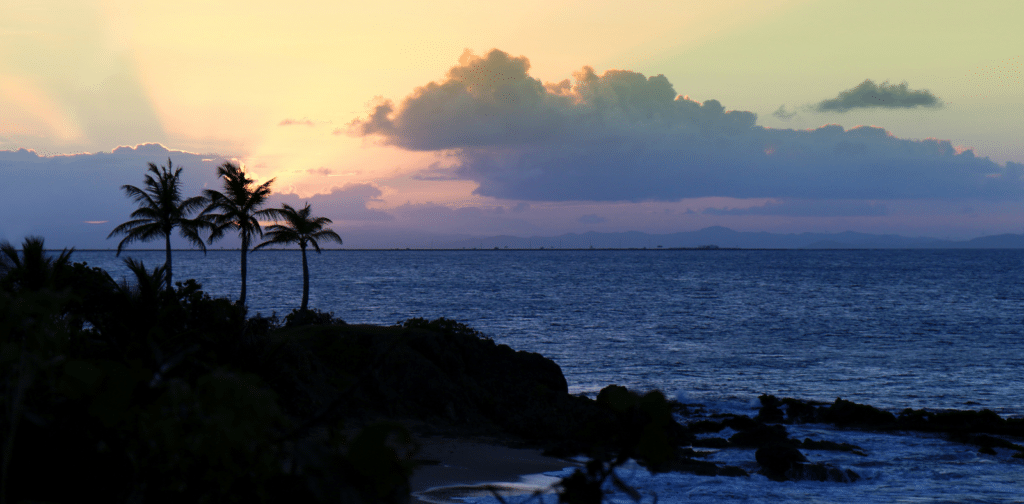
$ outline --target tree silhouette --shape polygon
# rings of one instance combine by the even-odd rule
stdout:
[[[70,257],[74,249],[65,249],[55,258],[47,256],[43,237],[29,236],[24,239],[20,255],[15,246],[6,241],[0,242],[0,285],[15,290],[34,291],[46,288],[58,288],[57,284],[63,270],[70,265]]]
[[[223,177],[224,192],[207,189],[203,193],[209,203],[200,216],[212,224],[212,232],[209,238],[209,244],[221,238],[229,228],[237,231],[241,239],[241,289],[238,303],[244,306],[246,298],[247,270],[247,255],[252,239],[263,235],[258,218],[273,218],[274,210],[258,209],[265,204],[271,192],[270,187],[274,178],[257,187],[254,180],[248,178],[240,167],[228,161],[217,168],[218,176]]]
[[[179,228],[181,236],[206,252],[206,248],[198,230],[209,226],[202,218],[191,219],[187,216],[194,211],[201,209],[206,202],[205,197],[197,196],[182,200],[180,188],[181,166],[174,170],[169,157],[167,167],[158,167],[153,163],[148,164],[148,173],[145,177],[145,190],[128,184],[121,189],[140,206],[129,216],[133,218],[114,228],[107,238],[124,235],[116,250],[119,257],[124,246],[136,241],[144,242],[163,237],[165,242],[166,257],[165,261],[166,277],[166,289],[173,290],[172,273],[172,252],[170,238],[174,227]]]
[[[281,209],[270,209],[276,219],[283,220],[283,224],[274,224],[267,227],[266,232],[268,239],[254,247],[254,251],[269,245],[297,243],[301,249],[303,274],[303,292],[300,311],[306,312],[308,307],[309,283],[309,272],[306,251],[307,245],[311,245],[320,254],[320,248],[318,240],[333,241],[342,244],[342,238],[331,229],[325,229],[325,225],[333,223],[330,219],[325,217],[312,217],[310,205],[306,203],[304,209],[298,210],[286,204],[282,204]]]

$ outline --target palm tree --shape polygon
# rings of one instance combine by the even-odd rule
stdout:
[[[209,244],[222,237],[227,229],[236,229],[241,239],[241,290],[238,303],[244,306],[246,297],[247,255],[249,247],[254,237],[262,237],[263,233],[258,218],[272,218],[275,212],[271,210],[259,210],[266,202],[271,192],[270,186],[274,179],[256,187],[254,180],[248,178],[240,167],[229,162],[226,162],[217,169],[219,176],[223,177],[224,192],[206,189],[203,193],[209,204],[200,216],[212,224],[212,232],[209,238]]]
[[[172,252],[170,238],[174,227],[179,228],[181,236],[206,252],[206,248],[198,230],[210,226],[200,218],[193,219],[187,218],[189,214],[202,208],[206,201],[201,195],[182,200],[180,189],[180,180],[181,166],[172,172],[172,164],[169,157],[167,167],[158,167],[153,163],[149,163],[148,172],[145,176],[145,190],[128,184],[121,189],[140,206],[129,216],[133,218],[114,228],[107,238],[119,235],[124,235],[116,250],[119,257],[124,246],[136,241],[148,241],[163,237],[165,242],[166,256],[165,264],[166,274],[166,289],[173,290],[172,273]]]
[[[64,249],[56,258],[47,256],[43,237],[29,236],[24,239],[20,255],[14,245],[6,241],[0,242],[0,285],[18,290],[34,291],[49,287],[57,288],[63,270],[70,266],[70,257],[74,249]]]
[[[298,243],[302,253],[303,283],[303,293],[301,305],[301,312],[307,311],[309,290],[309,272],[306,251],[307,245],[312,245],[317,252],[321,253],[318,240],[334,241],[342,245],[342,239],[336,232],[324,226],[333,222],[327,217],[312,217],[309,203],[306,203],[304,209],[298,210],[286,204],[282,204],[282,208],[270,210],[275,214],[275,218],[283,220],[284,224],[274,224],[267,227],[267,233],[268,239],[254,247],[254,251],[269,245]]]

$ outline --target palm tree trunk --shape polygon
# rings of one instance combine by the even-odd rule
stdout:
[[[241,286],[240,297],[238,303],[243,306],[245,305],[246,297],[247,262],[247,253],[249,245],[249,239],[246,235],[242,237],[241,254]]]
[[[166,287],[168,291],[173,290],[172,275],[172,253],[170,239],[170,232],[165,233],[166,253],[165,267],[166,271]]]
[[[303,293],[301,305],[301,311],[304,312],[307,310],[309,293],[309,273],[306,252],[306,243],[300,244],[302,256],[303,278]]]

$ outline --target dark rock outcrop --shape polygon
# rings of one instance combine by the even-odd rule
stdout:
[[[840,427],[852,427],[869,428],[877,430],[891,430],[896,428],[896,417],[892,413],[872,407],[837,398],[835,402],[828,408],[820,408],[818,416],[822,422],[833,424]]]
[[[758,449],[755,454],[756,461],[761,465],[761,473],[774,481],[803,480],[844,483],[854,482],[860,479],[857,473],[849,469],[845,470],[824,463],[810,463],[799,450],[789,445],[769,444]]]
[[[800,464],[807,462],[805,456],[797,449],[788,445],[772,444],[760,447],[755,453],[755,459],[761,467],[761,472],[770,479],[777,481],[784,481],[788,479],[792,479],[788,475],[799,468]]]
[[[453,328],[364,326],[360,325],[314,326],[279,331],[275,336],[283,341],[280,355],[296,366],[304,368],[302,375],[317,378],[292,385],[288,391],[297,405],[307,404],[305,417],[316,406],[332,409],[332,416],[348,418],[368,418],[383,417],[423,421],[435,428],[455,433],[510,433],[523,438],[541,441],[571,437],[585,425],[606,414],[589,399],[569,395],[567,384],[558,365],[538,354],[513,350],[505,345],[499,345],[456,323]]]

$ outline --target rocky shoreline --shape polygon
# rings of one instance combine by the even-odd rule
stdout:
[[[300,345],[324,359],[335,359],[334,372],[342,367],[352,381],[362,372],[355,362],[373,363],[372,379],[364,381],[337,410],[351,417],[415,420],[417,434],[470,437],[483,434],[502,437],[506,442],[543,449],[545,454],[559,457],[586,456],[600,464],[579,471],[591,483],[626,458],[632,458],[652,472],[677,471],[709,476],[749,477],[747,469],[704,461],[710,450],[754,450],[760,473],[773,480],[809,480],[854,484],[860,477],[855,471],[825,462],[808,462],[804,452],[844,452],[863,456],[863,448],[826,439],[792,439],[785,426],[796,424],[825,424],[838,428],[876,431],[942,433],[952,441],[975,445],[981,453],[994,453],[994,447],[1015,451],[1014,458],[1024,458],[1024,418],[1003,418],[990,411],[949,411],[905,410],[897,414],[840,399],[827,403],[762,395],[757,415],[708,415],[701,405],[668,400],[658,391],[639,393],[611,384],[594,399],[569,394],[566,381],[557,365],[544,357],[498,345],[469,328],[450,320],[414,320],[389,328],[369,326],[321,326],[281,332],[276,336]],[[726,429],[736,432],[727,438],[714,435]]]

